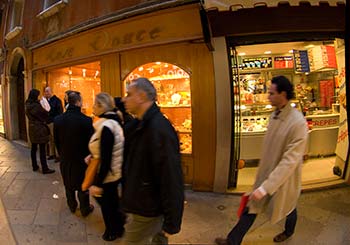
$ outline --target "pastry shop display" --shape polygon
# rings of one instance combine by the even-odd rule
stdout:
[[[132,80],[138,77],[147,77],[153,84],[157,92],[157,103],[165,117],[170,121],[179,135],[180,147],[181,153],[192,154],[192,117],[191,98],[190,75],[184,70],[177,65],[161,62],[153,62],[151,63],[145,64],[137,68],[129,74],[126,83],[126,85],[132,82]]]

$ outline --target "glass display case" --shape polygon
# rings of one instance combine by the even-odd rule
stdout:
[[[178,134],[180,142],[180,149],[181,153],[190,154],[192,153],[192,119],[191,100],[190,77],[188,73],[176,65],[162,62],[153,62],[151,63],[145,64],[133,70],[127,77],[124,82],[125,86],[126,86],[138,77],[147,77],[153,84],[157,91],[157,102],[163,114],[167,117],[174,127]]]

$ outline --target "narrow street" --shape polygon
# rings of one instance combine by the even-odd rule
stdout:
[[[4,211],[0,203],[0,244],[11,244],[12,234],[18,245],[31,244],[58,244],[120,244],[120,240],[113,242],[105,242],[100,238],[104,228],[100,207],[92,200],[95,206],[94,212],[86,218],[81,217],[79,211],[72,215],[67,206],[59,169],[59,164],[49,160],[49,166],[56,170],[55,174],[43,175],[39,172],[32,172],[31,168],[29,148],[20,145],[0,138],[0,190]],[[350,244],[350,186],[345,186],[340,188],[303,193],[300,199],[298,210],[299,218],[295,236],[283,243],[300,245],[315,244],[322,244],[341,245]],[[236,215],[240,196],[198,192],[186,191],[186,202],[182,230],[179,234],[170,237],[170,244],[212,244],[215,237],[225,235],[237,220]],[[257,220],[253,227],[244,240],[243,244],[273,244],[272,237],[283,230],[283,221],[277,225],[271,225],[262,214]]]

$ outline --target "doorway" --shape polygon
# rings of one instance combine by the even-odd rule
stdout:
[[[25,91],[24,78],[24,73],[23,75],[24,69],[24,62],[23,58],[21,58],[18,65],[16,75],[16,87],[17,101],[16,99],[17,104],[16,105],[18,117],[17,125],[19,130],[19,140],[27,141],[27,134],[25,116],[24,102],[25,100],[24,89]]]
[[[240,148],[237,159],[241,159],[245,164],[242,170],[235,162],[231,162],[231,172],[236,178],[230,181],[229,187],[241,189],[249,189],[253,185],[262,148],[264,136],[266,132],[270,115],[274,109],[269,103],[267,90],[272,77],[279,75],[284,75],[294,84],[295,92],[295,98],[291,101],[291,105],[304,114],[309,128],[309,138],[304,158],[302,179],[303,189],[307,185],[327,182],[340,179],[342,175],[334,172],[334,167],[338,165],[336,159],[342,159],[345,163],[348,147],[346,143],[342,144],[340,136],[343,127],[347,127],[346,106],[342,106],[341,98],[345,96],[345,74],[341,71],[345,70],[344,46],[342,40],[338,39],[320,41],[307,41],[259,44],[253,45],[245,45],[230,47],[232,72],[232,95],[240,94],[235,99],[239,101],[232,110],[233,115],[239,113],[241,121],[235,124],[240,125],[239,129],[235,128],[235,133],[240,135]],[[237,73],[238,68],[239,82],[234,79]]]

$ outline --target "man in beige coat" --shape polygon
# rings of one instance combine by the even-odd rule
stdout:
[[[283,76],[277,76],[272,79],[269,91],[269,98],[271,105],[277,107],[270,117],[267,133],[264,139],[262,154],[253,190],[250,195],[248,204],[238,222],[228,235],[226,239],[218,238],[214,241],[220,245],[228,244],[233,245],[240,244],[244,236],[252,225],[258,213],[263,212],[267,213],[272,223],[276,223],[286,217],[285,230],[273,238],[274,242],[282,242],[289,238],[294,232],[297,219],[297,212],[296,208],[298,199],[301,191],[301,174],[303,158],[306,146],[308,132],[305,120],[301,112],[298,111],[289,104],[289,100],[294,96],[293,86],[289,80]]]

